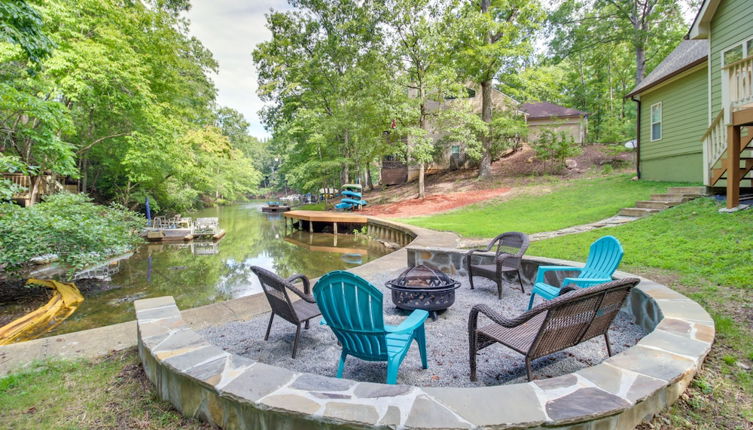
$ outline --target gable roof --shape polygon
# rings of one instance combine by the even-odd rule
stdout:
[[[546,102],[531,102],[529,103],[525,103],[520,106],[520,110],[527,113],[529,119],[554,118],[560,117],[560,118],[584,116],[588,113],[582,111]]]
[[[689,39],[703,39],[708,38],[710,26],[710,23],[722,0],[704,0],[696,16],[686,37]]]
[[[682,40],[680,44],[625,97],[631,97],[659,84],[693,67],[706,61],[708,54],[708,40]]]

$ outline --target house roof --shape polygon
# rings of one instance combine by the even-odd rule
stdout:
[[[520,110],[528,114],[528,119],[553,118],[560,118],[584,116],[588,113],[582,111],[546,102],[531,102],[520,105]]]
[[[696,16],[686,37],[689,39],[704,39],[708,38],[710,27],[710,23],[721,1],[722,0],[704,0]]]
[[[706,61],[708,54],[708,40],[682,40],[680,44],[625,97],[631,97],[659,84],[693,67]]]

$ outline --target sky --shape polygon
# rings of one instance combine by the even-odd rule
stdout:
[[[188,16],[191,22],[190,28],[191,34],[197,37],[213,54],[219,65],[219,73],[213,77],[218,91],[218,104],[236,109],[242,113],[251,125],[250,134],[257,137],[268,137],[269,133],[265,131],[260,121],[258,113],[263,104],[256,94],[257,84],[257,73],[254,67],[251,54],[257,43],[271,39],[271,33],[265,26],[265,15],[270,9],[283,10],[288,8],[287,0],[193,0]]]

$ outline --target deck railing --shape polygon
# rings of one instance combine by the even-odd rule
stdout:
[[[725,116],[725,110],[720,110],[702,138],[705,148],[704,157],[706,161],[706,171],[704,177],[706,185],[714,185],[709,183],[710,171],[717,163],[725,153],[727,149],[727,128],[724,120]]]
[[[753,103],[753,56],[748,57],[725,66],[723,69],[727,77],[727,84],[726,92],[728,96],[728,100],[729,104],[732,108]]]

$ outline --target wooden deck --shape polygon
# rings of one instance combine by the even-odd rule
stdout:
[[[284,217],[300,220],[317,222],[338,223],[347,223],[366,224],[368,220],[366,216],[349,213],[322,211],[292,210],[284,213]]]
[[[289,219],[294,229],[296,228],[296,223],[298,229],[302,230],[306,229],[312,233],[316,231],[322,231],[322,224],[331,224],[333,233],[338,235],[338,224],[345,225],[362,224],[367,224],[368,217],[361,215],[351,213],[320,211],[295,210],[283,213],[287,230],[287,220]]]

